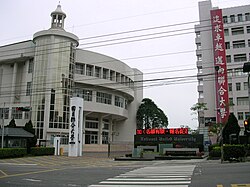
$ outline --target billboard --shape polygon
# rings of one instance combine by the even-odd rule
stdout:
[[[221,9],[217,9],[215,10],[211,10],[210,14],[211,16],[212,35],[213,43],[214,63],[215,75],[215,79],[216,101],[216,109],[217,113],[216,118],[217,123],[226,123],[229,115],[229,107],[228,88],[227,69],[226,60],[226,56],[225,52],[226,52],[224,36],[223,19],[222,15],[222,11]]]

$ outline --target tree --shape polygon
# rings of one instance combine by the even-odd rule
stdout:
[[[6,126],[12,128],[16,128],[16,124],[14,118],[9,122],[10,123]]]
[[[27,152],[30,153],[31,147],[35,147],[37,142],[37,136],[35,134],[35,128],[34,130],[33,125],[30,119],[29,122],[28,121],[25,125],[25,127],[23,127],[23,129],[33,134],[35,136],[31,138],[28,138],[27,141]]]
[[[199,118],[201,112],[204,112],[204,110],[208,110],[209,109],[205,106],[208,104],[204,103],[197,103],[193,105],[190,109],[191,110],[196,114],[198,115],[198,120],[199,124],[201,123],[200,116]]]
[[[161,109],[157,107],[157,106],[152,100],[148,98],[144,98],[142,101],[142,102],[137,111],[136,119],[137,121],[137,127],[138,129],[157,128],[167,127],[168,125],[168,119],[167,117]]]
[[[222,131],[223,143],[230,143],[229,138],[230,135],[232,134],[236,134],[238,136],[240,132],[240,127],[238,123],[238,121],[234,114],[232,113],[231,112],[228,118],[228,120]]]

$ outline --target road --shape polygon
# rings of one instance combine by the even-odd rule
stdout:
[[[116,161],[108,158],[88,155],[88,156],[74,158],[65,156],[53,156],[31,157],[8,159],[4,159],[0,160],[0,187],[17,187],[50,186],[57,187],[61,186],[70,187],[116,187],[120,186],[124,187],[133,186],[162,186],[195,187],[205,186],[225,187],[230,186],[234,187],[241,186],[250,187],[250,162],[238,163],[225,163],[221,164],[219,160],[207,161],[206,159],[190,160],[177,160],[155,161]]]

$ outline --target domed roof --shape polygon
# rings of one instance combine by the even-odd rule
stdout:
[[[58,4],[56,10],[51,13],[51,16],[57,14],[63,14],[66,18],[66,14],[62,11],[60,3],[59,6]]]

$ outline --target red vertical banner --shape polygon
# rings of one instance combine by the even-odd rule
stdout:
[[[226,60],[226,52],[224,36],[223,20],[222,15],[222,11],[221,9],[217,9],[215,10],[211,10],[210,14],[211,14],[212,35],[213,41],[214,64],[215,71],[215,75],[216,79],[215,78],[216,94],[216,100],[217,118],[217,123],[226,123],[229,115],[229,108],[228,87],[227,71]]]

